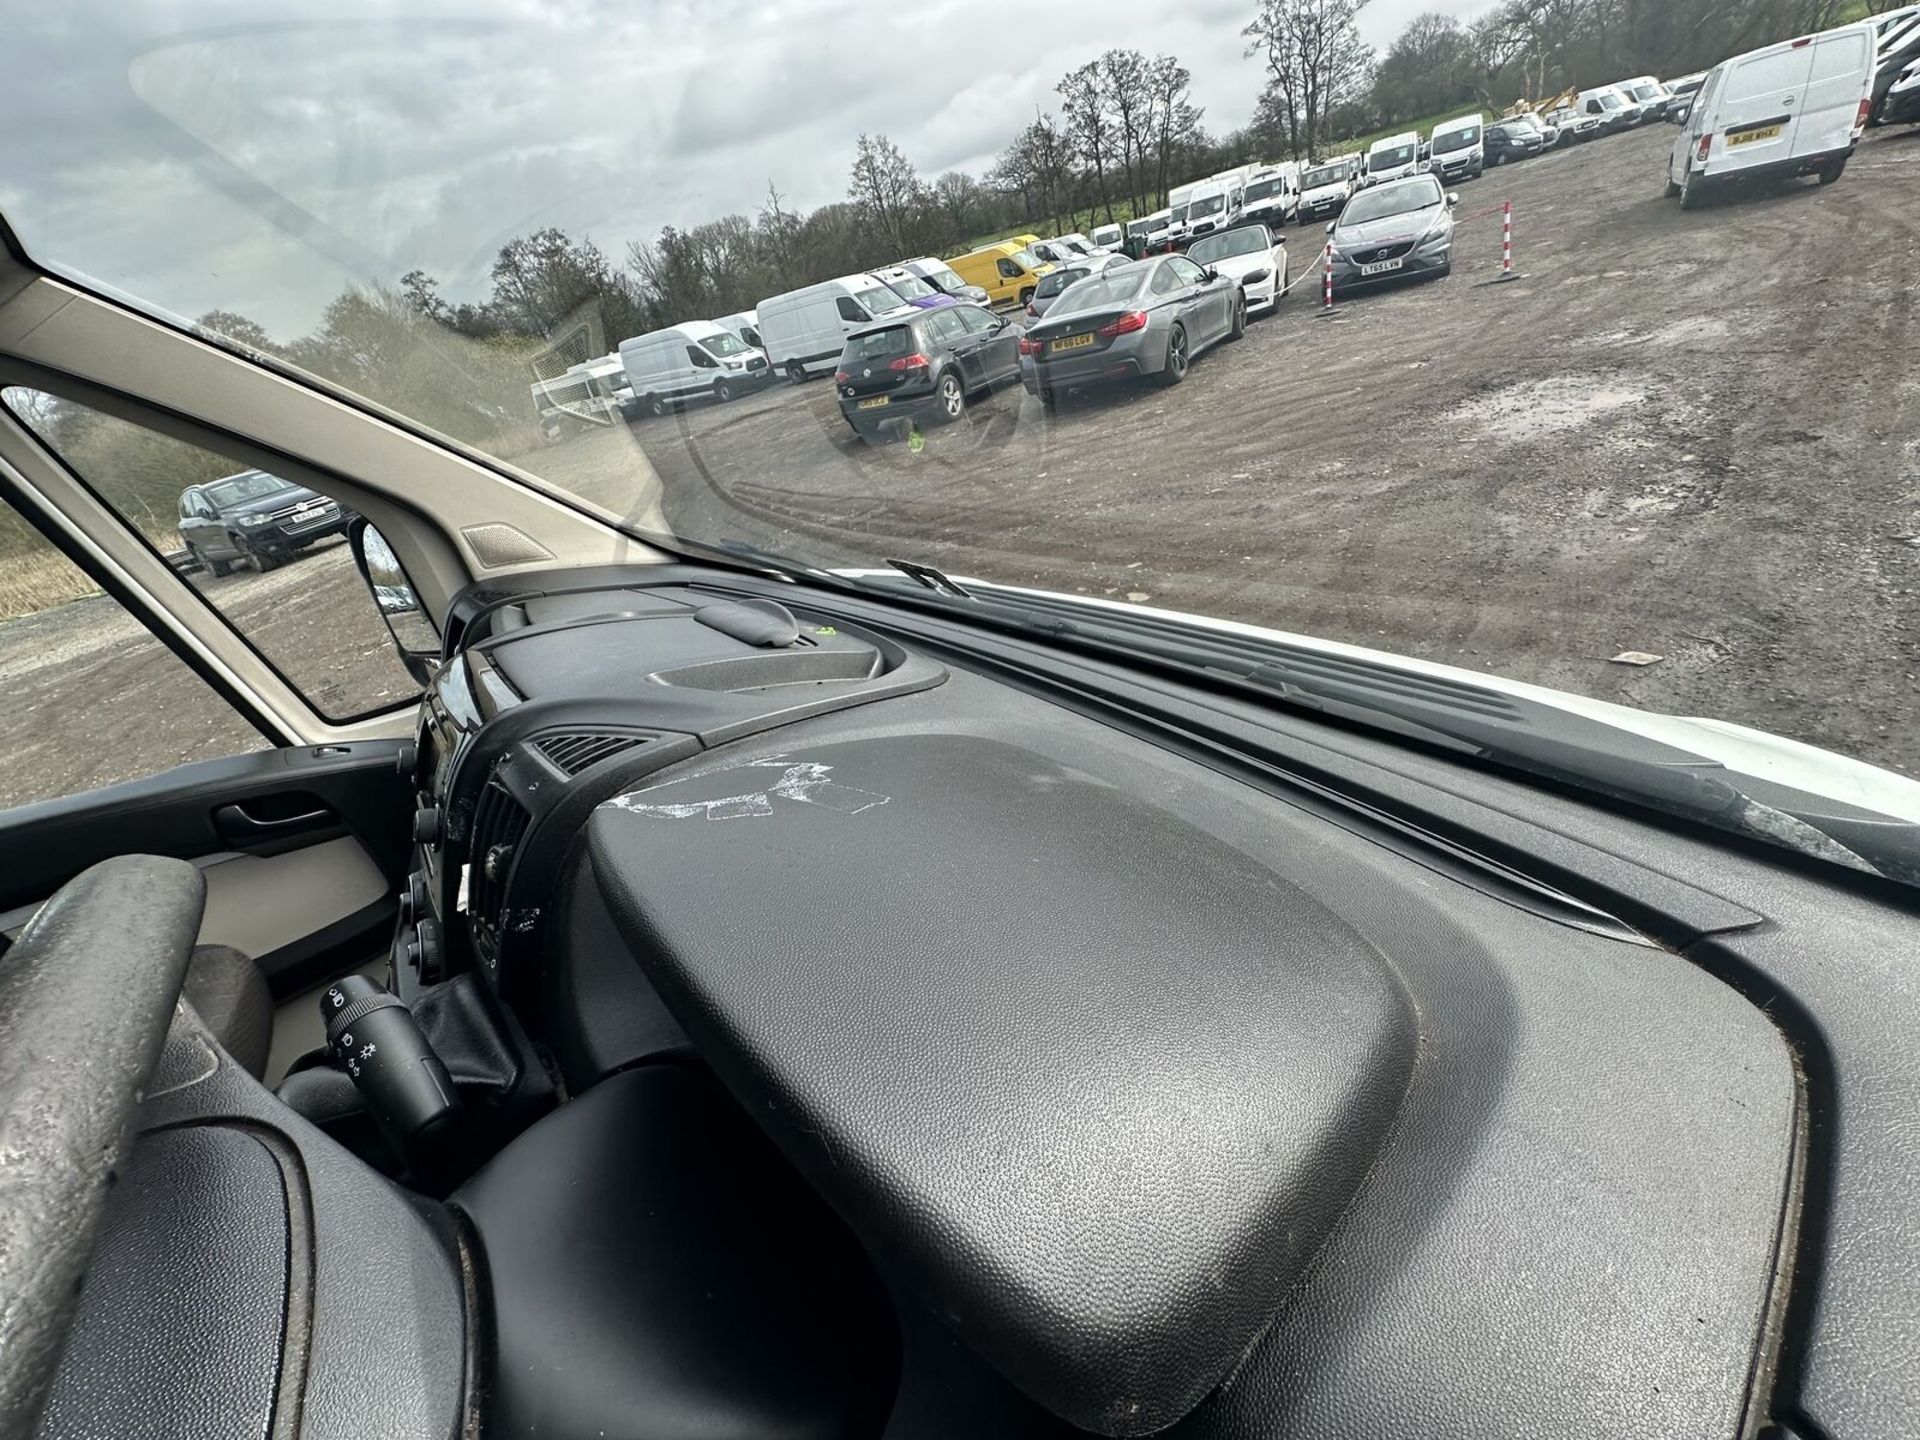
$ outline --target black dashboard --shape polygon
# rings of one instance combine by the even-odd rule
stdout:
[[[519,1147],[593,1100],[697,1072],[767,1140],[849,1256],[842,1322],[871,1340],[817,1433],[921,1435],[1750,1435],[1773,1414],[1875,1416],[1863,1365],[1918,1315],[1912,1280],[1849,1265],[1847,1246],[1910,1202],[1847,1190],[1887,1149],[1837,1124],[1844,1095],[1911,1082],[1912,1056],[1807,947],[1889,956],[1911,941],[1913,918],[1882,892],[1833,890],[1827,877],[1318,719],[1254,708],[1016,638],[984,646],[958,622],[767,579],[660,568],[511,578],[460,596],[411,757],[417,862],[394,958],[403,996],[473,971],[520,1017],[570,1100]],[[552,1418],[557,1397],[502,1355],[505,1412]],[[542,1345],[548,1326],[508,1317],[501,1346]],[[473,1204],[529,1215],[482,1171]]]

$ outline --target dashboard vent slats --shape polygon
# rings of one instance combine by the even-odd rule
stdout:
[[[568,776],[577,775],[607,759],[647,743],[647,737],[631,735],[582,732],[558,732],[538,738],[534,743],[543,755]]]
[[[491,936],[498,935],[512,855],[526,833],[530,816],[497,776],[488,781],[477,800],[474,813],[468,875],[468,911],[470,918],[484,926]]]

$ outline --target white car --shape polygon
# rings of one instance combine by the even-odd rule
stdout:
[[[1251,223],[1207,235],[1195,240],[1186,253],[1189,259],[1215,273],[1233,278],[1240,283],[1248,315],[1271,312],[1288,285],[1288,258],[1284,240],[1262,223]]]

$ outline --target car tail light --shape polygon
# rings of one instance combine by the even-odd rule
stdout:
[[[1702,133],[1696,152],[1696,161],[1705,161],[1708,157],[1713,137],[1712,132]]]
[[[1864,130],[1870,117],[1872,108],[1872,100],[1870,96],[1862,99],[1859,103],[1856,119],[1853,129],[1857,132]]]
[[[836,372],[834,376],[834,382],[837,384],[846,384],[851,378],[848,372],[842,370]]]
[[[1031,356],[1039,354],[1044,347],[1044,342],[1023,336],[1018,341],[1018,353],[1022,356]]]
[[[1126,314],[1099,329],[1098,333],[1105,337],[1114,337],[1134,332],[1145,328],[1148,323],[1148,317],[1144,311],[1134,311]]]
[[[896,372],[901,372],[914,369],[924,369],[929,367],[931,360],[923,353],[916,352],[911,354],[897,358],[890,363],[889,370]]]
[[[1025,308],[1025,313],[1031,317],[1038,318],[1039,313],[1031,301]]]

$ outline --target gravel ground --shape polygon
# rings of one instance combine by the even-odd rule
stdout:
[[[1499,673],[1652,709],[1735,720],[1911,772],[1920,771],[1920,364],[1920,225],[1920,129],[1870,133],[1840,183],[1784,182],[1688,213],[1661,197],[1663,157],[1675,131],[1662,125],[1497,171],[1463,187],[1454,275],[1343,302],[1336,319],[1317,316],[1318,280],[1305,282],[1242,342],[1209,352],[1175,391],[1119,388],[1070,396],[1052,418],[1014,389],[911,448],[855,442],[826,383],[772,389],[733,403],[583,436],[522,460],[557,483],[652,524],[843,565],[898,555],[989,578],[1222,615]],[[0,626],[0,804],[83,788],[256,742],[175,660],[101,599]],[[274,573],[195,581],[337,713],[405,694],[407,685],[344,549],[336,544]],[[1498,271],[1500,199],[1513,200],[1518,284],[1482,287]],[[1296,272],[1318,258],[1319,231],[1292,230]],[[1643,669],[1608,663],[1626,649],[1664,657]]]
[[[1019,390],[1002,393],[913,453],[903,444],[863,447],[845,430],[830,384],[787,389],[634,427],[663,482],[666,515],[682,533],[737,536],[785,552],[844,563],[897,555],[988,578],[1201,611],[1499,673],[1646,708],[1735,720],[1908,771],[1920,770],[1920,628],[1920,325],[1920,129],[1870,133],[1839,184],[1779,183],[1688,213],[1660,193],[1672,127],[1658,126],[1497,170],[1463,187],[1453,276],[1343,301],[1336,319],[1317,316],[1318,283],[1300,286],[1240,344],[1210,351],[1178,390],[1118,389],[1071,398],[1051,420]],[[1517,283],[1483,287],[1499,268],[1499,200],[1513,200]],[[1317,257],[1318,230],[1292,230],[1295,269]],[[1627,649],[1665,657],[1641,669],[1608,663]]]

